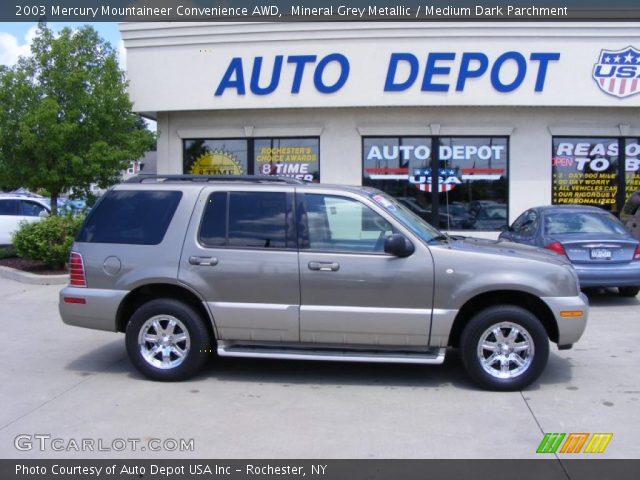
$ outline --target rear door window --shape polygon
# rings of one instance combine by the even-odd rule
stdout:
[[[292,199],[290,194],[283,192],[251,192],[233,191],[231,192],[214,192],[208,198],[205,208],[198,238],[201,244],[207,247],[224,247],[274,249],[296,248],[296,238]]]
[[[146,190],[142,191],[118,190],[108,192],[92,211],[77,238],[77,242],[147,245],[156,245],[161,243],[182,196],[182,192],[174,191],[156,191]]]

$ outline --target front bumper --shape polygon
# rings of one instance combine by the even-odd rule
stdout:
[[[117,331],[116,320],[118,309],[123,299],[130,292],[126,291],[82,288],[67,286],[60,291],[59,298],[59,311],[64,324],[114,332]],[[82,301],[85,303],[68,303]]]
[[[558,327],[558,346],[563,346],[570,345],[578,341],[582,335],[586,327],[589,308],[587,296],[581,293],[577,296],[565,297],[542,297],[542,299],[552,311]],[[568,312],[583,312],[578,317],[573,314],[568,316]]]

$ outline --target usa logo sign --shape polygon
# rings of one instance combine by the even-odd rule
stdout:
[[[640,93],[640,51],[630,46],[620,50],[602,50],[598,60],[594,67],[592,76],[601,90],[607,94],[620,98],[628,97]]]

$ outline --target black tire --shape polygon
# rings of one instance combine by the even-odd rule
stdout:
[[[640,291],[640,287],[618,287],[619,295],[623,297],[636,297]]]
[[[472,318],[463,330],[460,342],[461,357],[466,370],[472,379],[483,388],[499,391],[517,391],[525,388],[538,378],[547,364],[549,352],[549,341],[545,328],[537,317],[529,311],[517,306],[509,305],[496,305],[481,311]],[[488,360],[493,355],[489,349],[483,349],[478,353],[481,338],[494,348],[500,348],[498,356],[486,366],[490,373],[484,367],[479,355]],[[498,365],[507,364],[507,372],[498,371]],[[516,353],[513,348],[517,350],[523,349],[528,345],[533,345],[532,349]],[[518,366],[513,355],[520,357],[520,361],[524,360],[522,366]],[[498,333],[500,338],[489,330],[501,327]],[[515,339],[503,338],[511,332],[515,335]],[[504,379],[498,376],[504,374]]]
[[[212,347],[212,338],[201,316],[190,306],[180,301],[172,299],[158,299],[147,302],[135,311],[126,327],[126,348],[130,361],[142,374],[151,379],[161,381],[179,381],[188,379],[199,371],[210,355]],[[158,338],[158,341],[140,343],[138,338],[146,332],[150,338]],[[158,332],[153,325],[154,321],[161,328]],[[161,349],[153,356],[154,346]],[[166,358],[163,352],[167,352]],[[183,352],[182,356],[177,354]]]

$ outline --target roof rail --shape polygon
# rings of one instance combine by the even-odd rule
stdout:
[[[125,181],[124,183],[152,183],[175,182],[235,182],[264,183],[279,183],[300,185],[306,182],[292,177],[276,176],[240,175],[222,175],[218,176],[198,175],[186,175],[174,174],[168,175],[146,174],[140,174]]]

